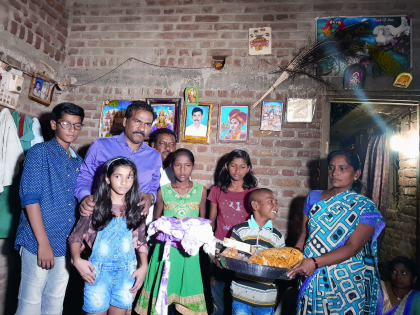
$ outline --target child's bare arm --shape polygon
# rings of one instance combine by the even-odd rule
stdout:
[[[213,222],[211,222],[213,230],[215,230],[215,223],[217,216],[217,204],[211,202],[210,209],[209,219]]]
[[[141,266],[134,272],[131,278],[133,279],[135,278],[136,280],[134,285],[130,290],[131,294],[136,292],[140,289],[144,282],[148,267],[147,257],[147,253],[143,252],[139,253],[140,258]]]
[[[38,266],[44,269],[52,269],[54,266],[54,253],[51,247],[45,228],[43,220],[39,202],[34,204],[29,204],[25,206],[28,215],[28,219],[36,239],[38,243],[38,251],[37,255],[38,261]]]
[[[157,219],[161,217],[163,213],[163,209],[164,205],[163,200],[161,189],[159,188],[157,192],[157,198],[155,206],[155,219]]]
[[[205,187],[203,187],[202,194],[201,203],[200,201],[199,210],[199,215],[201,218],[205,218],[206,214],[206,207],[207,191]]]
[[[89,284],[93,284],[95,281],[94,268],[91,262],[86,260],[82,259],[80,255],[81,251],[81,244],[77,242],[70,244],[70,250],[73,261],[73,264],[76,268],[83,279],[85,281],[89,283]]]

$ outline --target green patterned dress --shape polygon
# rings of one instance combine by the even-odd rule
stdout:
[[[192,256],[171,246],[169,260],[171,264],[167,288],[168,304],[176,303],[176,309],[184,314],[207,314],[199,261],[199,255]],[[199,207],[202,197],[203,184],[193,183],[192,189],[184,196],[180,195],[171,188],[171,184],[163,185],[161,189],[164,205],[163,215],[181,219],[189,217],[199,217]],[[135,310],[139,315],[156,314],[155,306],[160,284],[163,266],[161,262],[165,243],[158,241],[156,245],[151,259],[149,265],[143,288],[136,306]]]

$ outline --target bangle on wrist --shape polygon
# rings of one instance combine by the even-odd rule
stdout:
[[[315,265],[315,269],[318,269],[319,267],[317,262],[315,258],[313,257],[310,258],[313,260],[313,261]]]
[[[294,249],[296,249],[300,251],[302,253],[303,253],[302,249],[298,248],[300,247],[295,246]]]
[[[152,206],[155,202],[155,198],[153,193],[149,193],[151,196],[152,202],[151,200],[151,204]]]

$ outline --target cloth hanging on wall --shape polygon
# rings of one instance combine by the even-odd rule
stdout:
[[[34,138],[31,142],[31,147],[38,143],[44,142],[44,139],[42,135],[41,125],[39,121],[35,116],[33,119],[32,130],[34,137]]]
[[[20,142],[24,152],[26,153],[31,147],[31,141],[35,139],[32,129],[33,124],[33,120],[28,116],[27,115],[23,115],[19,118],[19,113],[15,111],[12,114],[13,119],[15,123],[17,129]]]
[[[8,109],[3,109],[0,113],[0,193],[2,193],[4,189],[4,186],[11,186],[13,179],[17,174],[19,170],[19,164],[24,158],[23,150],[20,142],[18,136],[18,132],[16,126],[12,117]]]

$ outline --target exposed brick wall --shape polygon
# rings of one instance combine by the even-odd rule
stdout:
[[[384,262],[396,256],[405,256],[415,260],[416,258],[416,226],[418,189],[417,184],[417,158],[407,158],[401,151],[399,154],[399,168],[398,172],[399,182],[399,201],[397,207],[387,207],[385,235],[384,240],[381,247],[380,256],[381,261]],[[401,136],[409,136],[418,135],[416,112],[401,118]]]
[[[25,0],[7,0],[9,17],[3,21],[3,26],[6,31],[18,38],[25,41],[34,48],[41,51],[45,54],[57,61],[63,62],[65,58],[66,48],[66,39],[68,35],[68,22],[69,14],[67,9],[65,9],[65,0],[33,0],[29,1]]]

